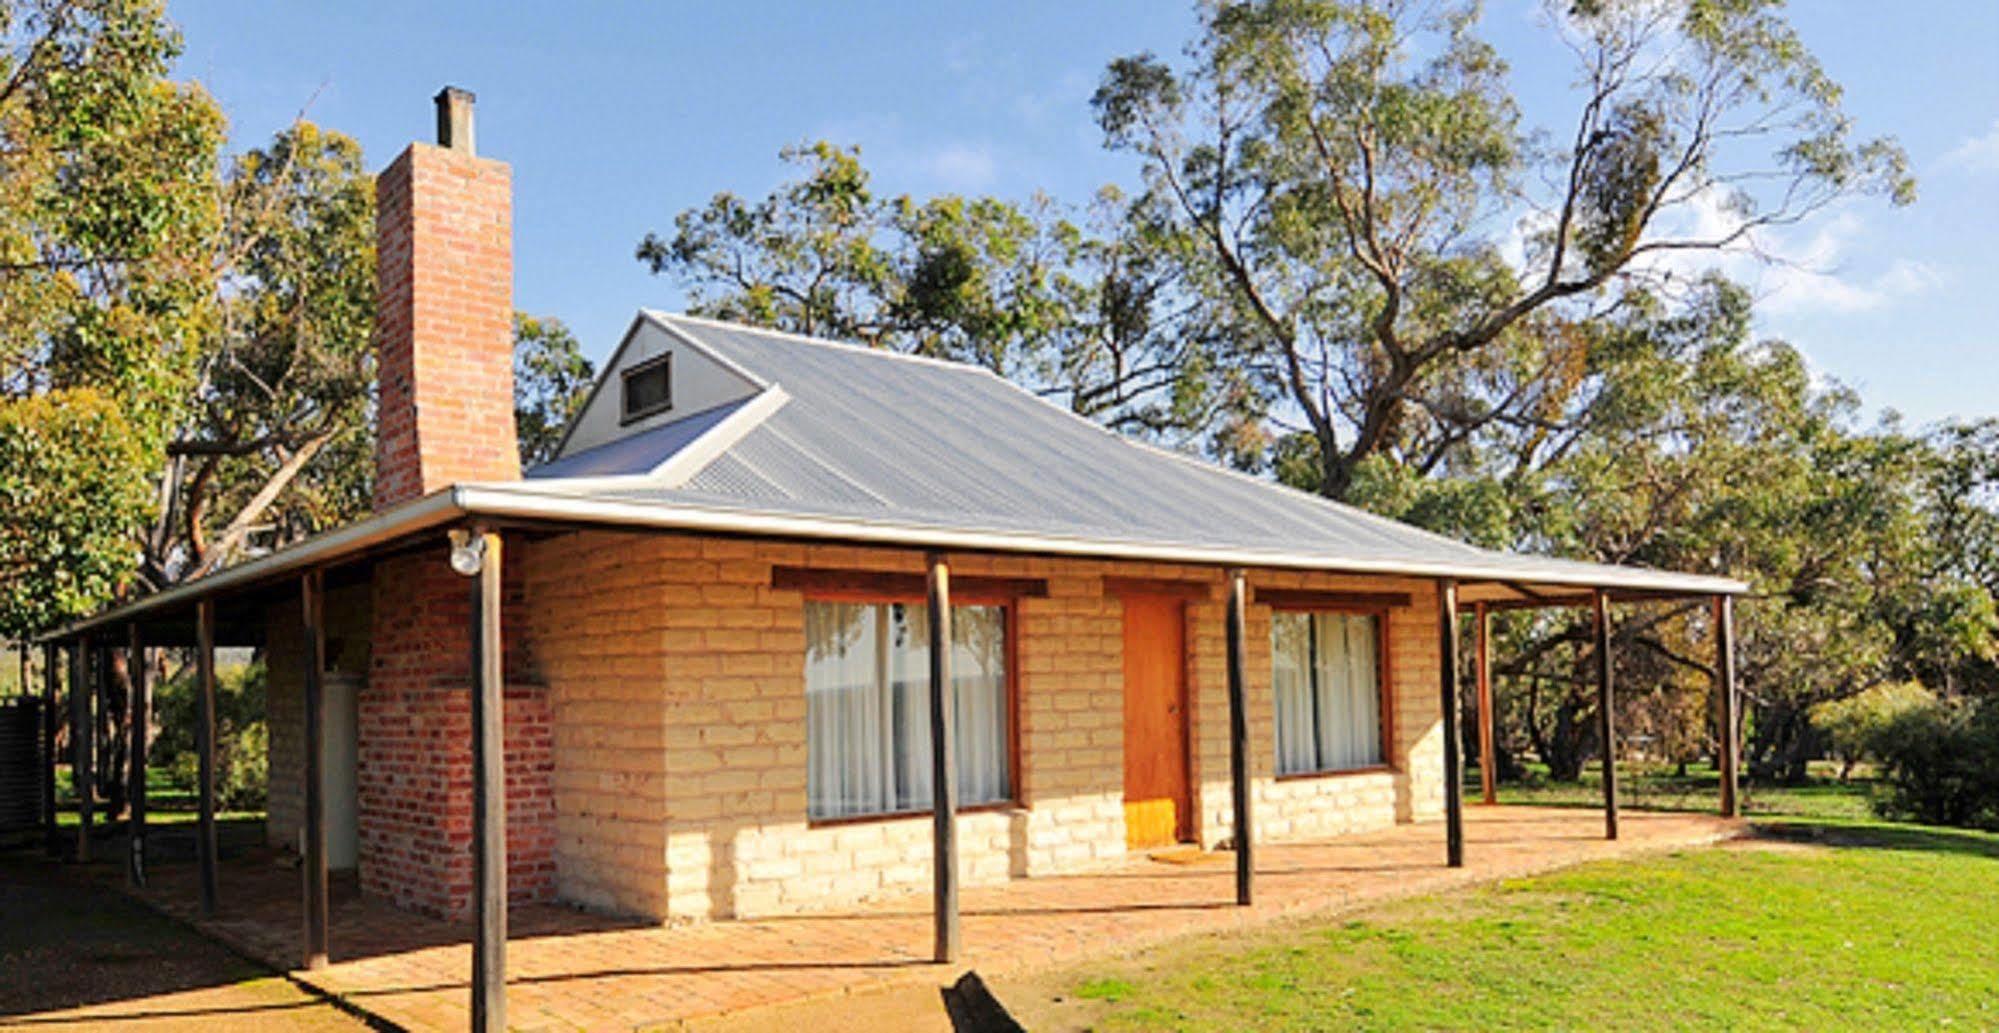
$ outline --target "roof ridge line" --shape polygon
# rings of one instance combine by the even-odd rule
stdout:
[[[707,429],[661,461],[644,475],[655,484],[670,488],[682,487],[764,423],[790,400],[791,396],[777,382],[771,382]]]
[[[854,352],[858,354],[879,358],[924,364],[958,372],[978,373],[998,377],[997,373],[983,366],[951,359],[901,352],[854,342],[836,340],[738,322],[648,308],[642,308],[642,312],[659,321],[691,322],[701,326],[740,331],[780,338],[808,345]]]

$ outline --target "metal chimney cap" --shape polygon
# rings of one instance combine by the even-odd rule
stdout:
[[[476,96],[473,92],[453,86],[446,86],[435,96],[437,145],[470,154],[475,152],[473,115]]]

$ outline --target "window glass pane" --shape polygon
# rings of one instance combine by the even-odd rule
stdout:
[[[1377,649],[1377,618],[1367,614],[1276,612],[1272,618],[1273,682],[1278,774],[1354,769],[1382,764],[1380,697]]]
[[[929,696],[928,613],[922,605],[815,602],[806,603],[808,724],[808,812],[815,819],[924,810],[932,805]],[[1000,802],[1011,798],[1004,607],[954,607],[953,664],[956,757],[961,805]]]
[[[880,686],[886,641],[878,607],[868,605],[814,602],[805,606],[806,658],[806,691],[808,702],[808,810],[813,817],[822,818],[881,812],[892,808],[893,772],[888,763],[892,731]]]
[[[1277,767],[1279,775],[1317,770],[1318,766],[1311,706],[1311,660],[1309,615],[1289,610],[1272,613],[1272,641]]]
[[[624,413],[625,419],[634,419],[667,409],[671,404],[671,365],[668,358],[662,358],[640,368],[627,371],[622,378]]]

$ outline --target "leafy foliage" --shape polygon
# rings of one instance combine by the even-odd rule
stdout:
[[[0,634],[16,640],[109,598],[131,568],[132,552],[126,530],[145,514],[151,502],[144,484],[130,475],[145,461],[140,436],[134,433],[121,409],[94,389],[80,388],[0,402],[0,511],[9,514],[0,524]]]
[[[1907,712],[1934,706],[1938,701],[1936,695],[1916,682],[1893,682],[1873,686],[1849,697],[1827,701],[1812,707],[1810,717],[1814,728],[1823,735],[1833,756],[1841,764],[1841,778],[1850,777],[1855,766],[1872,755],[1875,744],[1889,726]]]
[[[1247,467],[1288,467],[1294,482],[1343,498],[1376,456],[1427,475],[1468,435],[1496,422],[1530,426],[1579,357],[1566,328],[1616,313],[1634,287],[1661,299],[1676,257],[1752,243],[1758,230],[1792,222],[1845,195],[1880,192],[1902,202],[1914,196],[1903,156],[1890,140],[1855,141],[1831,83],[1769,0],[1625,0],[1547,5],[1544,19],[1578,60],[1579,106],[1566,145],[1545,146],[1508,90],[1505,65],[1480,34],[1476,3],[1387,0],[1274,0],[1203,4],[1201,31],[1179,67],[1146,53],[1113,62],[1093,100],[1108,144],[1143,161],[1149,199],[1181,273],[1180,291],[1225,330],[1226,361],[1249,371],[1268,418],[1260,440],[1247,438],[1233,458]]]
[[[261,148],[236,157],[220,180],[224,226],[210,245],[213,276],[205,279],[214,330],[204,338],[199,371],[184,417],[155,474],[162,503],[145,538],[144,579],[155,587],[225,566],[255,546],[279,546],[367,512],[371,445],[364,432],[374,372],[370,341],[374,310],[374,185],[354,140],[300,120]]]
[[[523,468],[552,459],[568,424],[586,400],[595,376],[594,365],[582,355],[580,345],[567,326],[557,319],[514,314],[514,382],[516,427]]]
[[[696,313],[981,365],[1120,430],[1179,439],[1230,425],[1247,395],[1245,384],[1210,358],[1208,329],[1190,321],[1170,287],[1173,273],[1161,252],[1153,215],[1107,188],[1076,222],[1043,197],[1023,206],[993,198],[876,196],[857,152],[823,142],[782,152],[801,175],[757,202],[719,193],[706,206],[679,214],[671,237],[648,233],[636,254],[654,273],[673,276],[690,288]]]
[[[43,0],[0,7],[0,420],[9,453],[7,519],[0,629],[15,636],[101,604],[118,591],[138,559],[126,535],[146,505],[143,483],[189,392],[210,315],[203,303],[204,247],[218,224],[212,162],[223,124],[219,110],[202,90],[162,79],[181,42],[149,0]]]
[[[229,810],[256,810],[264,807],[268,781],[268,730],[266,720],[266,668],[261,661],[218,668],[216,678],[216,787],[219,804]],[[198,755],[195,736],[198,707],[196,679],[191,665],[182,668],[178,676],[161,681],[154,690],[154,705],[159,731],[149,750],[153,764],[165,768],[175,786],[192,793],[198,789]]]
[[[1999,828],[1999,698],[1989,697],[1974,701],[1935,701],[1904,709],[1872,734],[1869,747],[1881,760],[1888,793],[1877,802],[1882,815],[1933,824]]]
[[[1491,546],[1659,568],[1726,573],[1749,581],[1757,593],[1739,607],[1739,676],[1750,714],[1749,756],[1760,775],[1791,780],[1825,745],[1809,717],[1813,707],[1897,678],[1977,683],[1995,639],[1990,590],[1972,578],[1935,522],[1977,523],[1975,515],[1942,505],[1939,477],[1970,462],[1892,423],[1862,429],[1851,392],[1815,379],[1793,348],[1751,338],[1749,298],[1739,287],[1711,277],[1670,307],[1635,292],[1614,316],[1549,328],[1575,351],[1560,379],[1543,382],[1535,421],[1490,423],[1461,441],[1439,478],[1379,456],[1360,465],[1350,498],[1366,507]],[[1587,625],[1570,614],[1551,612],[1495,618],[1503,738],[1510,753],[1539,755],[1558,778],[1573,778],[1598,745]],[[1703,607],[1651,603],[1622,608],[1615,628],[1621,728],[1662,757],[1684,762],[1712,753],[1710,626]]]

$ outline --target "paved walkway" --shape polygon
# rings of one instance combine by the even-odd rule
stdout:
[[[1269,922],[1280,917],[1334,911],[1484,880],[1519,876],[1588,860],[1710,843],[1734,834],[1739,825],[1704,815],[1625,812],[1620,843],[1603,841],[1601,814],[1583,809],[1478,807],[1467,809],[1467,868],[1443,867],[1442,825],[1430,823],[1320,843],[1259,847],[1255,907],[1233,906],[1233,868],[1225,854],[1183,864],[1135,858],[1110,873],[1022,880],[963,891],[964,963],[952,969],[928,963],[932,922],[927,895],[898,898],[837,913],[678,927],[633,924],[554,906],[516,907],[510,919],[509,1020],[524,1029],[625,1029],[667,1025],[751,1008],[902,984],[942,985],[966,967],[992,977],[1135,950],[1170,938]],[[331,935],[333,964],[299,977],[391,1022],[414,1029],[463,1029],[468,1019],[469,929],[404,913],[335,884]],[[245,951],[280,965],[297,964],[300,894],[297,872],[266,855],[232,862],[221,872],[223,910],[198,925]],[[192,871],[176,865],[158,874],[146,896],[172,913],[195,921]]]
[[[214,1033],[218,1028],[356,1033],[369,1026],[265,968],[255,965],[182,924],[161,916],[116,891],[120,874],[115,864],[77,866],[44,858],[37,843],[0,854],[0,1031],[136,1030]]]

